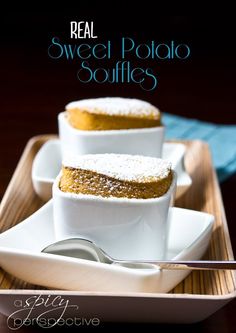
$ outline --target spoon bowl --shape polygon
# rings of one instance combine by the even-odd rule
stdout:
[[[89,240],[81,238],[71,238],[65,240],[59,241],[48,246],[41,251],[41,252],[64,256],[71,257],[88,260],[101,262],[104,263],[112,263],[113,261],[103,250],[99,248],[96,244]]]

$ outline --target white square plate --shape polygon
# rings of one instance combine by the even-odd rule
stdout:
[[[95,262],[82,259],[77,259],[43,253],[40,251],[50,244],[56,242],[53,223],[53,206],[51,200],[35,213],[24,221],[0,235],[0,264],[4,270],[21,279],[31,283],[47,287],[68,290],[110,292],[146,292],[150,293],[165,292],[169,291],[190,273],[190,271],[180,270],[181,271],[161,270],[157,268],[137,269]],[[211,234],[214,217],[210,214],[178,208],[171,208],[169,215],[169,232],[167,246],[167,250],[165,256],[166,259],[186,260],[198,260],[204,253],[208,245]]]

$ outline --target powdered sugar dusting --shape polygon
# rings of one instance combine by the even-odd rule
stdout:
[[[63,161],[63,166],[92,171],[101,174],[117,179],[125,181],[142,182],[150,182],[155,181],[166,178],[169,174],[171,169],[171,164],[169,161],[161,159],[143,156],[136,155],[108,154],[93,154],[89,155],[83,155],[75,157],[71,157]]]
[[[87,99],[71,102],[66,106],[66,110],[77,109],[91,113],[112,115],[128,116],[145,117],[149,117],[153,119],[160,119],[160,111],[156,107],[145,101],[137,99],[126,98],[114,97],[106,97],[104,98]]]

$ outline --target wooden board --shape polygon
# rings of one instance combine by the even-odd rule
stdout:
[[[210,153],[207,145],[200,141],[192,141],[188,142],[182,141],[187,147],[187,152],[185,158],[185,166],[193,181],[192,187],[180,198],[176,201],[175,206],[211,213],[215,216],[216,220],[209,249],[204,258],[215,260],[226,260],[233,259],[233,255],[225,215],[220,191],[215,172],[213,168]],[[30,215],[43,205],[43,201],[39,199],[34,192],[31,180],[31,168],[34,157],[39,149],[46,141],[56,137],[52,135],[42,135],[33,138],[29,141],[22,156],[2,201],[0,208],[0,231],[2,232],[12,227]],[[210,295],[226,295],[232,293],[236,290],[236,280],[234,271],[194,271],[183,281],[170,292],[171,294]],[[15,289],[26,290],[46,289],[38,286],[31,285],[12,276],[0,269],[0,289],[8,290],[13,293]]]

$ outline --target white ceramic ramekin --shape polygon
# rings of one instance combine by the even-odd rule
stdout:
[[[71,155],[93,154],[108,153],[130,154],[148,156],[160,158],[162,154],[162,150],[164,139],[164,127],[162,126],[150,128],[137,129],[119,130],[93,131],[86,131],[73,128],[68,122],[65,116],[65,112],[58,114],[59,133],[61,144],[63,159]]]
[[[58,240],[69,238],[78,237],[86,238],[94,242],[108,253],[115,258],[124,259],[162,259],[164,253],[166,236],[168,227],[166,223],[171,199],[175,192],[176,182],[176,174],[174,173],[173,181],[167,193],[160,198],[148,199],[105,198],[98,196],[73,194],[62,192],[58,187],[60,175],[57,178],[53,185],[53,198],[54,220],[56,236]],[[128,258],[126,251],[128,247],[129,251]]]

